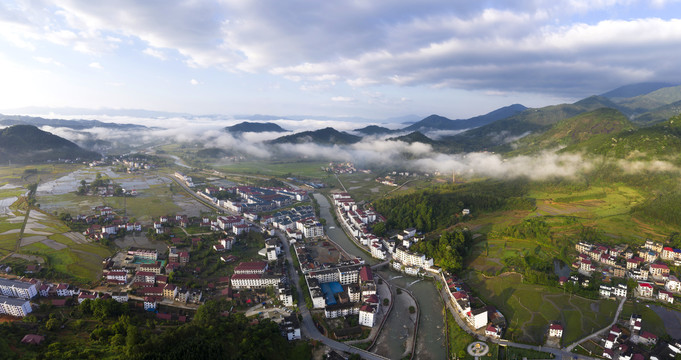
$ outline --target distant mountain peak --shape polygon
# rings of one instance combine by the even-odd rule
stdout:
[[[278,125],[274,123],[264,122],[250,122],[247,121],[231,126],[225,128],[225,130],[231,133],[239,133],[252,132],[256,133],[267,132],[287,132],[288,130],[282,128]]]

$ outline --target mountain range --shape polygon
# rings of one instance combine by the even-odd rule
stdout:
[[[345,132],[331,127],[289,134],[267,141],[266,145],[315,143],[321,145],[345,145],[357,143],[366,137],[381,137],[388,141],[417,142],[431,145],[436,152],[455,153],[477,151],[490,151],[514,154],[529,154],[548,149],[560,148],[564,151],[585,151],[623,157],[628,151],[637,151],[654,155],[663,149],[681,149],[681,138],[677,138],[678,124],[669,119],[681,114],[681,86],[671,86],[661,83],[644,83],[625,86],[599,95],[590,96],[570,104],[560,104],[537,108],[528,108],[519,104],[510,105],[473,118],[454,120],[435,114],[397,129],[376,125],[371,125]],[[127,130],[149,129],[140,125],[106,123],[95,120],[59,120],[34,117],[0,115],[0,125],[34,125],[29,132],[27,127],[17,127],[26,138],[26,143],[15,140],[3,140],[3,157],[10,159],[21,159],[20,153],[40,153],[41,148],[31,149],[26,144],[41,142],[45,135],[35,132],[37,126],[67,127],[76,130],[98,127]],[[269,122],[251,122],[247,121],[225,128],[227,132],[238,134],[246,132],[288,132],[277,124]],[[57,157],[64,158],[66,145],[55,140],[49,142],[54,149],[62,149],[54,152]],[[81,153],[78,147],[76,158],[92,157],[94,153]],[[93,144],[88,148],[104,147],[108,144]],[[30,159],[48,158],[44,154]],[[448,132],[459,132],[453,135],[442,135]],[[661,145],[655,150],[655,142]],[[13,130],[7,134],[11,135],[18,130]]]

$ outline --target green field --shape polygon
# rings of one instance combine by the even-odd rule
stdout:
[[[604,300],[590,300],[565,294],[557,289],[544,286],[527,284],[522,283],[520,274],[511,274],[487,278],[476,272],[469,272],[467,281],[481,299],[487,303],[496,306],[506,318],[508,324],[507,339],[542,344],[549,325],[553,321],[560,321],[565,326],[565,333],[562,340],[564,346],[579,339],[583,335],[606,326],[611,322],[616,310],[617,305],[614,301]]]

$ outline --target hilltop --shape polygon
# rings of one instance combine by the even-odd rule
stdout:
[[[254,132],[252,133],[271,132],[288,132],[288,130],[282,128],[278,125],[273,123],[261,122],[246,122],[248,121],[224,128],[228,132],[237,134],[239,133]]]
[[[331,127],[326,128],[314,131],[307,131],[280,137],[269,142],[271,144],[283,144],[290,143],[294,144],[309,143],[314,143],[322,145],[339,145],[352,144],[360,141],[361,137],[350,134],[345,132],[341,132]]]
[[[92,160],[101,158],[101,154],[83,149],[71,141],[41,130],[34,126],[30,125],[15,125],[4,129],[0,130],[0,157],[4,161],[10,161],[14,163],[34,163],[63,160],[70,160],[74,161],[85,160]]]

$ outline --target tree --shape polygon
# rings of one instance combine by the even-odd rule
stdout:
[[[46,330],[51,331],[52,331],[58,328],[59,326],[59,321],[55,318],[50,318],[45,325]]]

